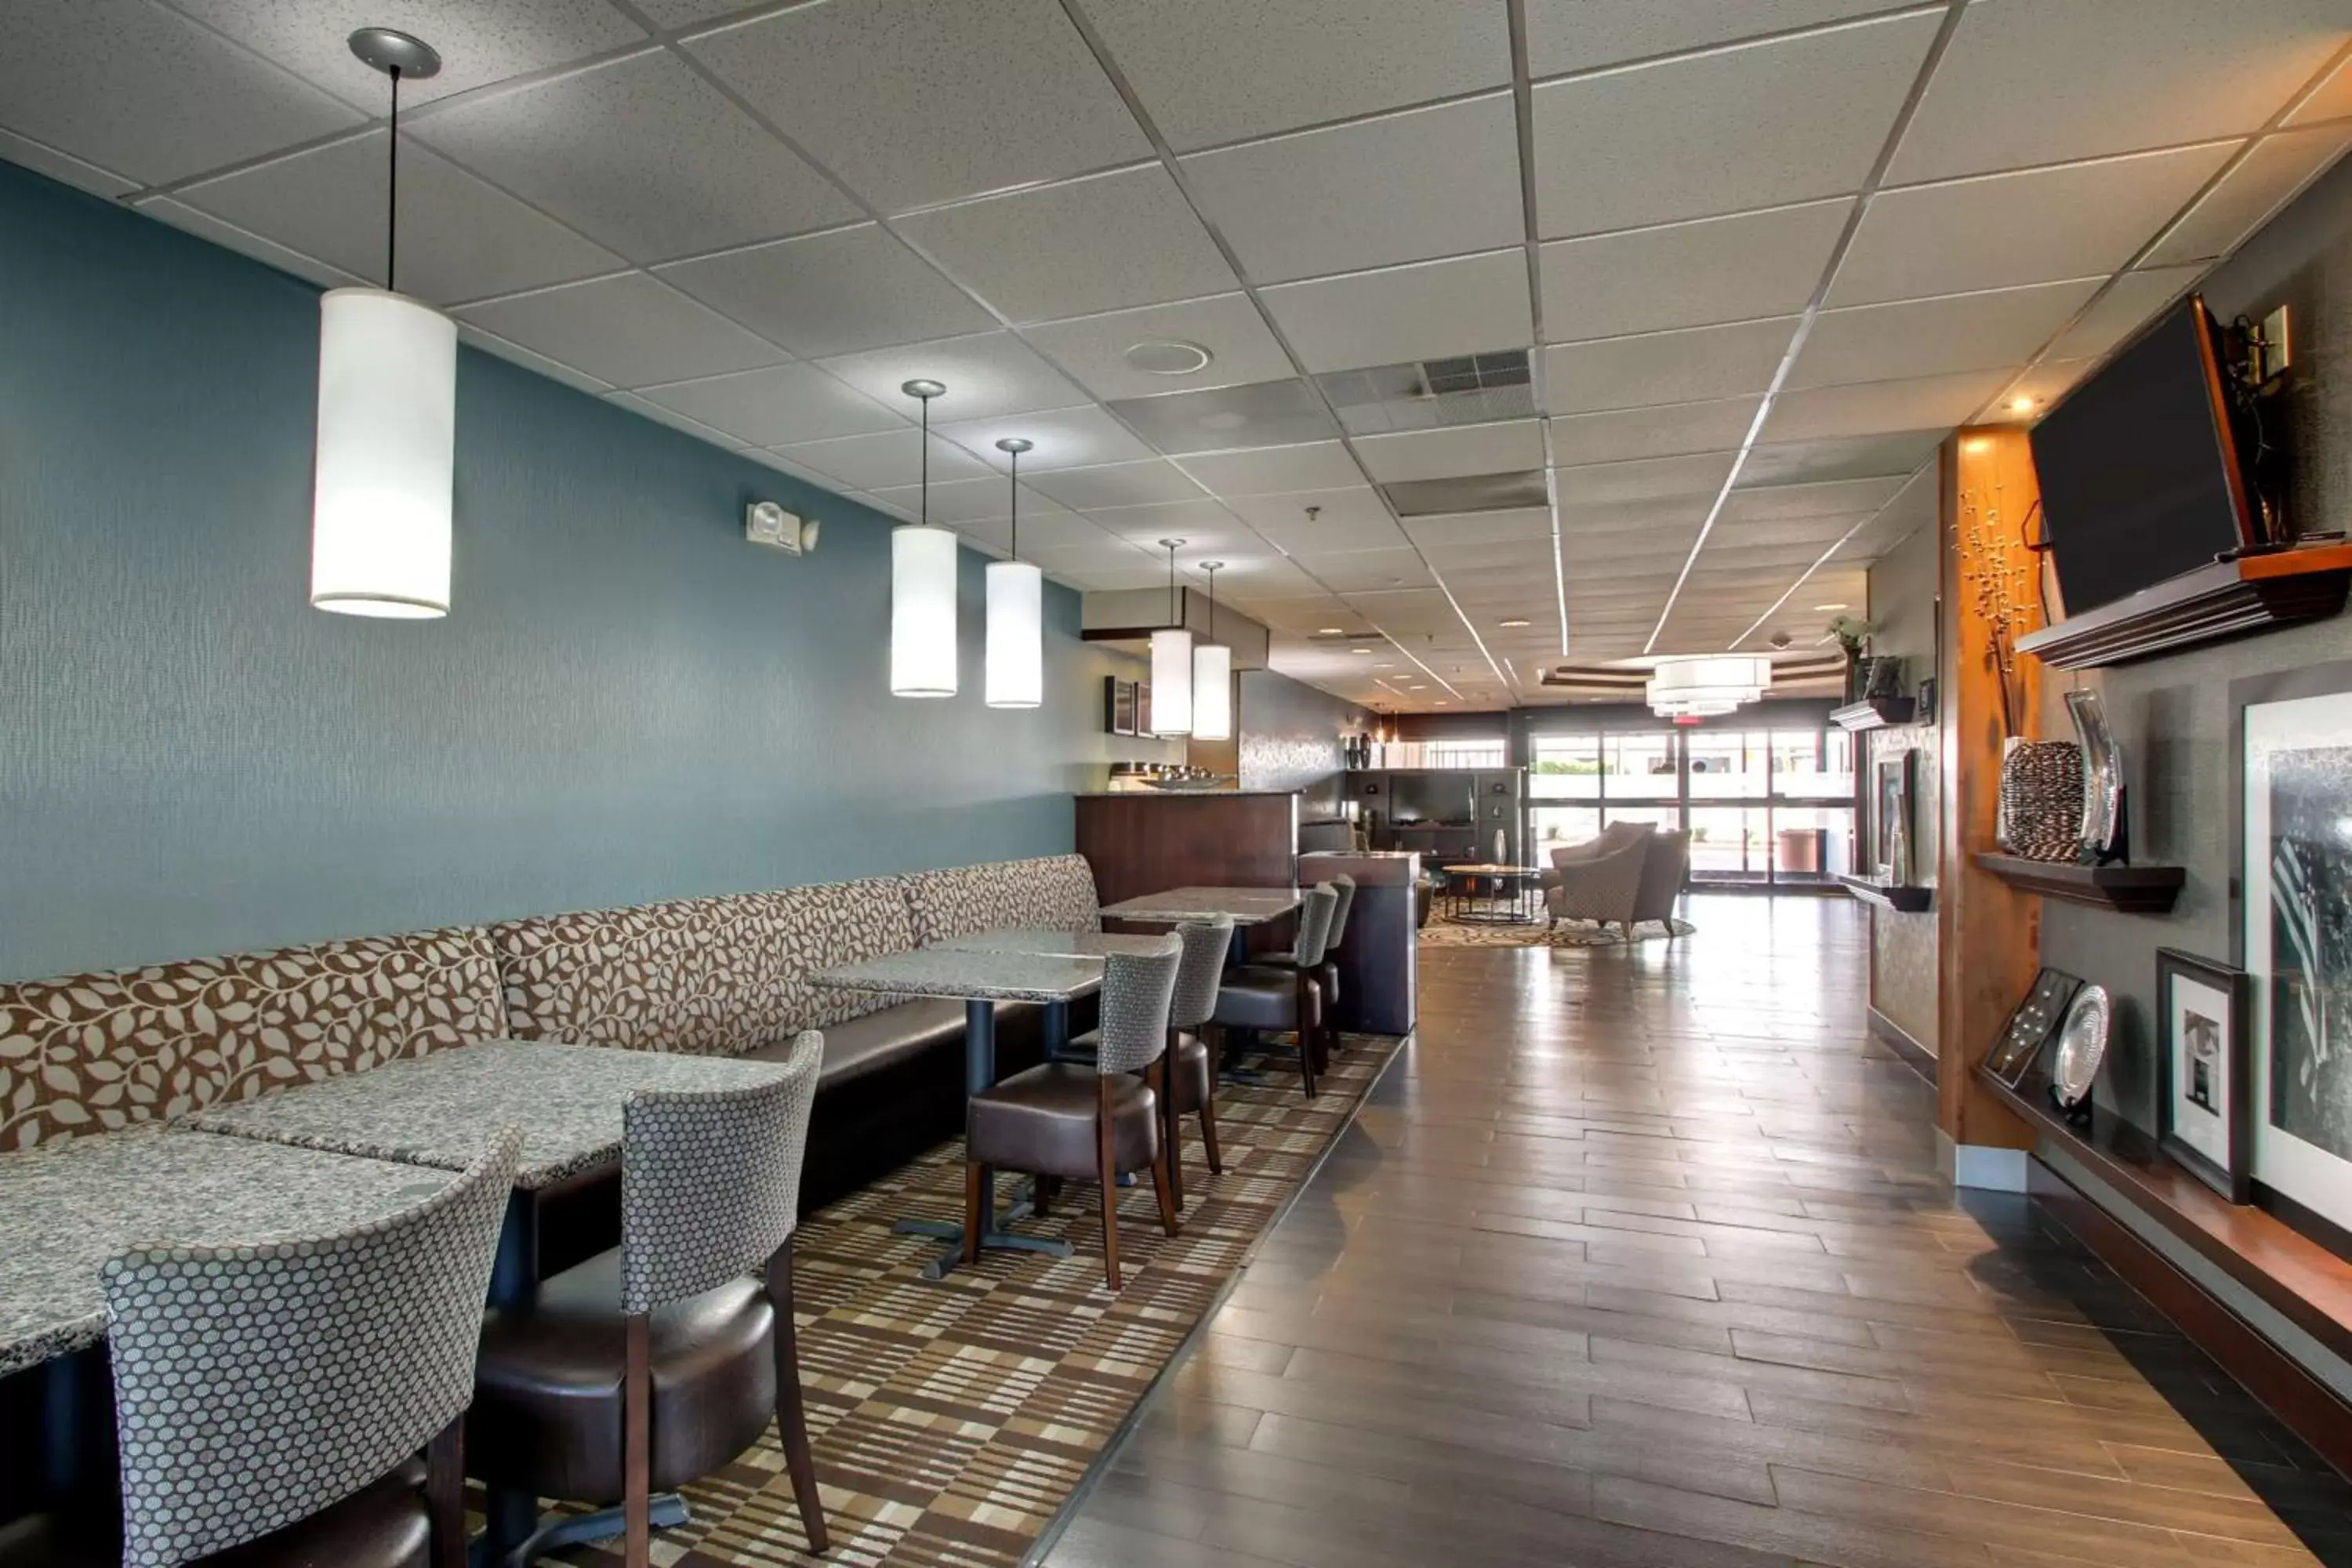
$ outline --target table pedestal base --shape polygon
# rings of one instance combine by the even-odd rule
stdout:
[[[542,1556],[566,1546],[619,1537],[627,1528],[623,1509],[612,1508],[583,1515],[541,1518],[535,1514],[535,1499],[526,1522],[532,1528],[515,1546],[502,1549],[495,1538],[499,1534],[496,1524],[468,1545],[468,1568],[528,1568]],[[649,1515],[652,1529],[674,1528],[690,1521],[687,1501],[677,1493],[659,1493],[650,1498]]]

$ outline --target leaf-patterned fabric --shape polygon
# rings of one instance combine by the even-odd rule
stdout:
[[[992,863],[919,873],[905,879],[917,946],[924,946],[991,930],[1020,927],[1092,931],[1099,929],[1099,906],[1091,867],[1082,855],[1073,855]]]
[[[0,1152],[175,1116],[194,1110],[506,1033],[497,968],[486,930],[469,927],[342,942],[0,986]]]
[[[339,1233],[236,1247],[145,1246],[109,1260],[100,1271],[107,1302],[121,1479],[125,1568],[169,1568],[237,1546],[327,1509],[381,1479],[462,1412],[471,1400],[481,1311],[522,1135],[509,1127],[451,1184],[406,1211]]]
[[[723,1090],[639,1090],[625,1104],[622,1197],[622,1310],[634,1316],[701,1293],[761,1268],[792,1235],[809,1121],[823,1055],[823,1036],[814,1030],[801,1033],[772,1082]]]
[[[1138,1072],[1158,1059],[1168,1046],[1171,1005],[1184,950],[1172,935],[1150,953],[1113,953],[1107,956],[1100,993],[1100,1023],[1097,1034],[1097,1068],[1101,1074]]]

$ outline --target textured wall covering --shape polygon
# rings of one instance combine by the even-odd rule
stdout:
[[[1239,786],[1245,790],[1293,790],[1302,792],[1301,821],[1337,816],[1339,798],[1339,776],[1344,768],[1342,737],[1359,732],[1370,720],[1365,711],[1352,703],[1272,671],[1246,671],[1239,677]]]
[[[2171,946],[2227,962],[2233,952],[2227,889],[2234,862],[2227,819],[2227,783],[2237,761],[2228,749],[2229,683],[2241,677],[2352,658],[2352,616],[2080,677],[2101,691],[2126,758],[2135,860],[2183,865],[2189,876],[2173,911],[2166,917],[2124,916],[2045,900],[2042,921],[2042,961],[2107,986],[2120,1005],[2097,1098],[2147,1129],[2156,1121],[2152,997],[2157,948]],[[2221,319],[2290,306],[2295,353],[2283,413],[2294,467],[2286,500],[2305,529],[2337,529],[2352,519],[2352,163],[2325,176],[2206,282],[2208,301]],[[2044,734],[2072,736],[2063,698],[2074,678],[2058,677],[2045,683]]]
[[[1904,658],[1906,690],[1934,669],[1939,533],[1934,526],[1918,529],[1870,569],[1868,614],[1880,628],[1872,640],[1872,652]],[[1930,1050],[1937,1046],[1938,917],[1933,912],[1906,914],[1872,909],[1872,1005]],[[1935,731],[1930,727],[1906,726],[1866,734],[1865,763],[1906,750],[1913,753],[1913,880],[1931,885],[1937,880],[1936,847],[1939,840],[1940,784]],[[1874,784],[1865,782],[1864,799],[1874,798]]]
[[[445,622],[386,623],[322,614],[305,604],[318,308],[308,285],[5,163],[0,168],[0,979],[1064,851],[1072,846],[1071,793],[1100,779],[1099,678],[1130,663],[1078,643],[1076,595],[1048,587],[1048,704],[1034,712],[992,712],[981,704],[982,560],[964,555],[962,696],[940,702],[887,695],[887,524],[785,476],[469,350],[459,362],[456,605]],[[795,562],[741,542],[741,507],[755,496],[799,504],[827,521],[820,552]]]

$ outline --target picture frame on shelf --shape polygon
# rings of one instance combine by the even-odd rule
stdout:
[[[1118,736],[1133,736],[1137,734],[1137,683],[1113,676],[1105,678],[1106,728],[1108,733]]]
[[[1907,885],[1911,882],[1913,752],[1908,747],[1881,754],[1874,759],[1873,772],[1874,786],[1871,822],[1872,863],[1875,880],[1893,886]]]
[[[2248,978],[2250,1174],[2253,1197],[2330,1247],[2344,1252],[2352,1226],[2352,844],[2343,827],[2352,817],[2352,661],[2239,679],[2230,685],[2233,961]]]
[[[2011,1089],[2020,1087],[2063,1023],[2072,1002],[2084,984],[2077,977],[2046,966],[2038,973],[2034,982],[1985,1055],[1985,1067]]]
[[[2250,1202],[2252,1114],[2248,976],[2243,971],[2168,947],[2158,952],[2156,1001],[2158,1068],[2158,1142],[2168,1155],[2234,1205]]]

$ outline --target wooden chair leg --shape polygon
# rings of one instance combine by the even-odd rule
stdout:
[[[986,1167],[968,1161],[967,1171],[964,1221],[962,1230],[962,1261],[966,1266],[976,1265],[980,1259],[985,1185],[990,1177]]]
[[[1150,1167],[1164,1234],[1171,1238],[1181,1234],[1171,1172],[1174,1160],[1171,1151],[1164,1142]]]
[[[1173,1072],[1176,1062],[1177,1031],[1171,1028],[1168,1034],[1169,1045],[1149,1079],[1154,1090],[1161,1121],[1161,1143],[1168,1165],[1168,1176],[1176,1205],[1181,1207],[1183,1202],[1181,1151],[1181,1123],[1173,1091]]]
[[[427,1447],[427,1475],[425,1493],[428,1512],[432,1568],[465,1568],[468,1555],[464,1505],[463,1452],[464,1419],[462,1414],[436,1434]]]
[[[771,1257],[767,1270],[767,1290],[775,1318],[773,1346],[777,1395],[776,1412],[778,1427],[803,1527],[812,1553],[821,1555],[828,1550],[829,1540],[816,1479],[805,1415],[797,1355],[797,1333],[793,1308],[793,1265],[790,1241]]]
[[[1298,978],[1295,1002],[1298,1051],[1304,1096],[1310,1100],[1316,1097],[1316,999],[1312,981],[1302,973]]]
[[[1107,1076],[1098,1076],[1097,1144],[1107,1284],[1114,1293],[1121,1289],[1118,1230],[1118,1193],[1111,1105],[1111,1085]]]
[[[1223,1174],[1223,1167],[1214,1114],[1214,1079],[1213,1075],[1210,1094],[1198,1110],[1209,1171],[1213,1174]]]
[[[650,1315],[640,1313],[626,1317],[623,1396],[625,1411],[624,1501],[625,1525],[625,1563],[627,1568],[650,1568],[650,1407],[652,1400],[649,1348]]]

